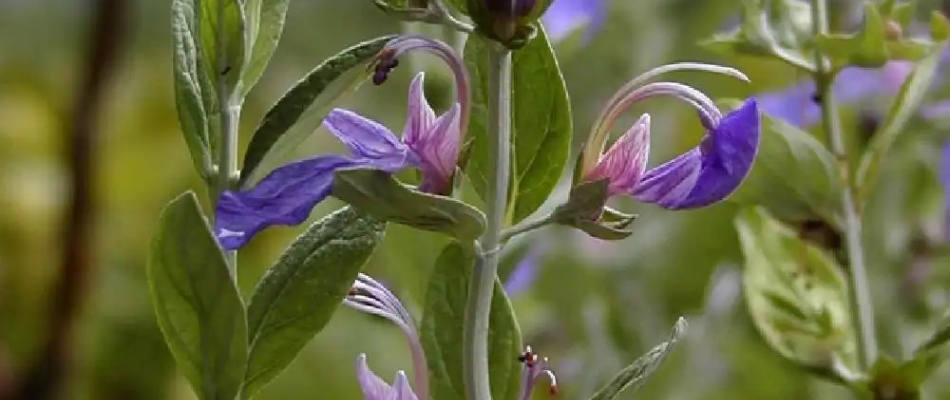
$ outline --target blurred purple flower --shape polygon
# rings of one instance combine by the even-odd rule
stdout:
[[[902,84],[914,69],[914,63],[907,61],[890,61],[881,68],[873,69],[851,67],[843,69],[836,77],[832,89],[834,99],[843,104],[853,104],[867,98],[878,96],[892,96],[898,93]],[[756,96],[761,110],[766,113],[801,128],[807,128],[817,123],[820,119],[820,106],[813,100],[816,93],[816,86],[814,80],[805,80],[779,91],[769,92]]]
[[[922,108],[920,112],[923,117],[929,120],[950,119],[950,101],[941,101],[929,105]]]
[[[546,245],[543,243],[532,243],[527,252],[511,272],[504,284],[506,292],[511,296],[513,296],[524,292],[530,288],[536,280],[538,272],[541,266],[541,259],[546,250]]]
[[[559,42],[576,30],[586,25],[585,40],[589,40],[602,26],[606,17],[607,7],[607,0],[554,0],[542,17],[542,21],[551,42]]]
[[[305,221],[314,206],[330,195],[334,171],[353,168],[372,168],[394,173],[407,168],[417,168],[423,172],[421,190],[443,194],[450,186],[459,151],[460,132],[459,123],[460,106],[457,102],[444,114],[437,118],[423,95],[423,73],[419,73],[410,85],[408,117],[401,142],[387,127],[347,110],[333,109],[322,124],[351,150],[352,156],[325,155],[287,164],[276,169],[247,191],[226,191],[220,197],[216,208],[215,233],[224,249],[236,249],[247,243],[257,232],[270,225],[294,225]]]
[[[760,135],[760,124],[758,108],[755,99],[748,100],[735,110],[724,115],[706,95],[692,87],[675,82],[641,83],[661,73],[677,70],[701,70],[721,73],[745,79],[744,75],[734,69],[698,63],[679,63],[656,68],[632,80],[617,93],[601,113],[582,155],[582,176],[585,181],[607,179],[609,183],[609,195],[626,194],[644,202],[653,203],[668,209],[687,209],[703,207],[723,200],[735,191],[748,174],[757,153]],[[648,115],[643,116],[603,154],[602,152],[608,133],[619,116],[636,102],[659,95],[672,96],[683,100],[697,109],[706,133],[698,146],[659,166],[646,170],[650,137],[650,120]]]

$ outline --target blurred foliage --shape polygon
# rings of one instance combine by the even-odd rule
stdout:
[[[619,369],[668,337],[670,328],[681,314],[691,323],[687,337],[636,398],[713,400],[724,399],[836,399],[848,396],[840,387],[812,378],[771,351],[754,328],[744,306],[738,266],[742,261],[733,221],[739,208],[732,202],[689,212],[671,212],[627,201],[614,204],[620,211],[640,213],[632,237],[616,242],[597,242],[567,228],[550,228],[514,242],[503,258],[508,271],[533,243],[545,245],[538,281],[530,291],[513,296],[513,304],[527,343],[552,360],[564,399],[584,398],[608,381]],[[137,0],[119,71],[112,77],[104,110],[96,171],[102,184],[95,191],[100,214],[95,222],[92,285],[80,316],[75,360],[69,377],[69,399],[193,399],[163,342],[149,301],[144,269],[146,249],[162,206],[178,192],[201,187],[178,129],[171,85],[169,1]],[[89,0],[0,0],[0,313],[0,367],[21,373],[32,364],[45,333],[46,312],[58,259],[59,220],[65,203],[64,128],[81,68]],[[948,127],[914,120],[883,162],[879,182],[865,210],[867,254],[884,353],[901,360],[929,336],[950,300],[950,259],[945,236],[943,197],[935,172]],[[718,98],[740,98],[786,85],[804,77],[787,65],[745,57],[726,58],[699,47],[698,41],[736,22],[739,0],[613,0],[607,24],[584,48],[574,48],[560,61],[573,105],[576,152],[599,108],[619,84],[649,67],[676,60],[703,60],[730,64],[744,70],[754,82],[751,86],[707,74],[675,75]],[[403,29],[368,1],[292,1],[285,33],[273,60],[249,98],[241,121],[242,147],[268,107],[289,87],[323,59],[356,42]],[[391,376],[397,369],[409,369],[407,346],[395,326],[343,308],[282,375],[260,392],[259,399],[358,399],[354,360],[360,352],[368,353],[378,375]],[[389,284],[419,319],[429,273],[446,238],[391,224],[384,243],[367,265],[367,272]],[[703,132],[696,117],[683,105],[660,99],[637,110],[653,114],[653,160],[657,163],[695,145]],[[385,86],[365,86],[343,104],[392,127],[403,126],[404,95],[413,67],[432,67],[426,57],[409,60]],[[241,252],[239,279],[244,298],[287,243],[305,228],[268,229]],[[341,146],[321,129],[288,157],[341,150]],[[426,89],[438,107],[447,104],[450,82],[444,70],[433,70]],[[950,369],[943,367],[924,387],[924,399],[950,398]],[[851,143],[863,143],[859,110],[844,110]],[[837,26],[848,27],[857,1],[836,0]],[[341,206],[330,200],[314,211],[311,221]],[[922,1],[916,9],[921,16],[937,7],[936,1]],[[950,88],[942,88],[930,96],[949,96]],[[632,123],[638,114],[630,113],[624,122]],[[562,187],[555,199],[567,198]]]

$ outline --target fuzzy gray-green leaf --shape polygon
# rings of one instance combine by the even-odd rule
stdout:
[[[247,360],[246,323],[243,303],[235,283],[230,274],[223,253],[213,236],[194,193],[189,191],[170,202],[162,212],[158,229],[152,241],[147,265],[148,283],[159,326],[170,350],[182,372],[202,400],[234,399],[241,387]]]
[[[250,397],[284,369],[304,346],[327,324],[355,280],[358,273],[382,239],[385,223],[364,215],[353,209],[347,207],[328,215],[315,223],[289,246],[256,287],[248,309],[248,336],[251,347],[243,394]]]
[[[196,170],[201,174],[210,167],[211,161],[208,126],[208,115],[203,102],[204,96],[214,96],[215,92],[205,93],[201,81],[204,77],[202,69],[201,52],[196,43],[198,35],[194,3],[190,0],[174,0],[171,6],[174,87],[179,123]]]
[[[332,195],[367,213],[385,221],[398,223],[424,230],[444,233],[464,241],[473,241],[484,231],[486,223],[484,214],[472,206],[450,197],[439,196],[421,192],[402,184],[390,174],[383,171],[368,169],[353,169],[335,172],[332,188]]]
[[[628,395],[634,392],[645,384],[650,377],[655,373],[676,344],[686,334],[687,324],[685,319],[679,318],[674,326],[671,336],[668,341],[661,343],[639,358],[633,363],[621,370],[611,381],[592,396],[589,400],[613,400],[623,392],[626,391]]]
[[[247,184],[267,158],[277,157],[283,152],[297,144],[316,129],[329,110],[330,104],[342,96],[353,91],[369,74],[363,70],[350,74],[346,73],[372,59],[395,36],[386,36],[360,43],[344,50],[324,61],[293,86],[265,115],[260,125],[256,130],[245,154],[240,178],[242,184]],[[343,75],[349,75],[339,83]],[[297,129],[298,120],[301,126]]]

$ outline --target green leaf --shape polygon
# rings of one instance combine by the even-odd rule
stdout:
[[[946,42],[950,37],[950,22],[944,14],[936,11],[932,13],[930,24],[931,36],[933,40],[940,42]]]
[[[892,4],[894,2],[885,2],[878,5],[866,2],[864,13],[864,24],[861,30],[854,34],[828,34],[818,37],[817,46],[831,61],[833,68],[838,69],[851,65],[868,68],[877,68],[882,66],[889,60],[920,60],[928,55],[933,45],[930,41],[903,37],[903,30],[907,28],[913,15],[913,3]]]
[[[655,373],[676,344],[686,333],[687,324],[685,319],[679,318],[674,326],[673,331],[669,340],[655,347],[619,372],[611,381],[592,396],[589,400],[613,400],[626,390],[629,396],[646,383],[651,376]]]
[[[544,203],[562,175],[568,157],[572,131],[571,111],[564,82],[556,58],[543,30],[539,26],[537,36],[522,48],[513,53],[512,94],[512,174],[509,203],[508,217],[509,223],[516,223],[528,216]],[[490,136],[488,130],[488,42],[480,37],[473,36],[466,42],[465,57],[473,82],[473,95],[472,120],[468,131],[474,141],[466,172],[478,193],[483,196],[487,186],[486,172],[489,164],[488,151]]]
[[[884,121],[873,135],[866,151],[862,156],[858,167],[856,185],[859,191],[859,199],[866,199],[874,185],[880,165],[890,148],[897,140],[907,124],[923,102],[926,94],[934,79],[942,56],[942,52],[948,42],[942,42],[933,47],[929,56],[917,63],[911,75],[905,80]]]
[[[742,10],[740,26],[731,32],[716,34],[700,43],[701,45],[711,51],[726,55],[747,55],[779,59],[790,65],[808,72],[815,70],[811,47],[813,43],[811,28],[811,8],[809,3],[791,0],[742,0]]]
[[[224,84],[228,94],[234,93],[239,83],[245,62],[245,19],[243,5],[240,0],[202,0],[197,2],[200,6],[198,11],[200,40],[200,47],[203,54],[202,60],[205,61],[205,70],[215,88],[220,83]]]
[[[457,243],[452,243],[445,248],[437,259],[426,293],[424,314],[420,329],[423,346],[426,354],[431,383],[432,398],[436,400],[465,400],[465,391],[463,371],[463,339],[464,313],[469,285],[476,257]],[[520,330],[502,285],[496,278],[490,313],[489,352],[490,381],[493,400],[515,400],[519,395],[521,367],[518,357],[522,350]]]
[[[247,94],[260,78],[277,47],[283,28],[287,11],[289,7],[289,0],[246,0],[245,11],[247,21],[248,39],[248,45],[246,51],[249,56],[241,80],[243,95]]]
[[[158,229],[152,240],[147,266],[149,289],[159,325],[174,358],[201,400],[232,400],[239,392],[245,371],[247,358],[246,326],[244,306],[236,285],[230,274],[224,255],[213,236],[194,193],[190,191],[179,196],[168,204],[162,212]]]
[[[817,140],[810,134],[778,118],[762,113],[761,137],[758,153],[751,171],[738,190],[728,200],[743,205],[760,205],[765,207],[774,215],[782,219],[799,221],[817,217],[830,221],[835,221],[839,206],[841,188],[837,177],[834,156]],[[735,109],[742,102],[735,100],[721,101],[725,109]]]
[[[204,92],[204,88],[210,85],[201,83],[206,77],[203,70],[202,54],[196,43],[198,32],[193,0],[172,0],[172,36],[174,87],[179,123],[196,170],[203,175],[210,171],[211,161],[208,126],[208,115],[203,99],[207,96],[216,96],[214,91]]]
[[[819,35],[817,39],[818,49],[831,60],[832,66],[836,69],[848,65],[853,65],[870,68],[882,67],[888,61],[889,56],[886,44],[885,29],[885,24],[876,6],[866,2],[864,12],[864,25],[858,33],[852,34],[831,34]]]
[[[353,91],[369,76],[367,71],[362,69],[351,74],[346,74],[375,57],[378,53],[395,36],[384,36],[354,45],[327,59],[298,82],[267,112],[252,138],[244,157],[240,180],[242,184],[246,184],[254,177],[262,163],[269,158],[278,157],[284,152],[296,145],[315,130],[329,111],[330,105],[342,96]],[[349,75],[344,79],[339,79],[345,75]]]
[[[841,374],[841,365],[850,369],[856,365],[855,340],[849,309],[848,290],[839,266],[829,254],[798,237],[795,232],[772,218],[763,208],[742,209],[735,221],[745,259],[743,274],[743,287],[748,308],[754,323],[770,347],[784,357],[816,372],[847,380],[852,374]]]
[[[288,365],[309,340],[324,328],[354,282],[358,273],[382,239],[385,226],[382,222],[347,207],[328,215],[315,223],[288,247],[256,287],[248,309],[249,340],[251,347],[243,393],[247,397],[253,395]]]
[[[920,384],[929,377],[950,357],[950,323],[950,310],[948,310],[938,324],[933,334],[914,351],[912,359],[904,364],[902,367],[914,379],[913,382]]]
[[[334,175],[334,181],[332,187],[332,195],[381,220],[398,223],[424,230],[445,233],[463,241],[474,241],[485,229],[486,223],[484,214],[474,207],[453,198],[424,193],[402,184],[387,172],[370,169],[352,169],[337,171]]]

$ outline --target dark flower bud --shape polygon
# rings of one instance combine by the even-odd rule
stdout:
[[[522,46],[533,36],[535,28],[532,26],[548,8],[552,0],[468,0],[468,9],[479,33],[503,44],[510,48],[516,48]]]

